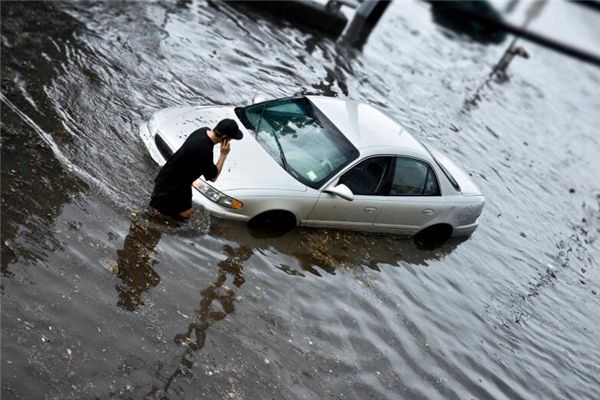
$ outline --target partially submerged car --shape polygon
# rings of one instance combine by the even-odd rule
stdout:
[[[484,196],[468,175],[444,155],[420,142],[391,117],[374,106],[349,100],[315,96],[303,96],[261,102],[243,107],[223,106],[186,106],[169,108],[156,112],[147,123],[141,125],[140,134],[153,159],[161,166],[181,146],[189,134],[200,127],[214,127],[222,118],[233,118],[244,132],[243,139],[233,143],[223,171],[215,183],[203,181],[193,192],[193,201],[203,206],[214,216],[257,224],[280,223],[298,226],[336,228],[413,235],[420,232],[436,230],[452,236],[468,236],[476,229],[485,201]],[[219,146],[215,146],[215,160],[218,156]]]

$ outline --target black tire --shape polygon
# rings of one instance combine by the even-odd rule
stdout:
[[[452,234],[453,230],[452,226],[447,224],[439,224],[428,227],[417,233],[414,237],[414,241],[418,248],[426,250],[432,250],[437,248],[441,246],[448,241]]]
[[[248,223],[250,229],[257,233],[261,231],[278,234],[282,234],[291,230],[297,226],[297,220],[294,214],[288,211],[282,210],[272,210],[260,214],[251,219]]]

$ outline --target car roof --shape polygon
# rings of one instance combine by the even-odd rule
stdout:
[[[319,96],[306,96],[362,153],[371,153],[374,148],[388,148],[392,147],[406,149],[410,153],[419,155],[426,159],[430,158],[429,153],[421,143],[409,133],[397,122],[380,110],[370,105],[350,100]]]

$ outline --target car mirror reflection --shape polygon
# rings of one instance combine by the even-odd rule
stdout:
[[[252,100],[252,104],[255,104],[264,102],[268,100],[268,96],[264,93],[260,92],[256,92]]]

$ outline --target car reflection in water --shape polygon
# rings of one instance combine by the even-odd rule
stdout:
[[[344,270],[366,268],[380,270],[379,265],[397,266],[402,262],[412,265],[427,266],[429,260],[439,259],[453,251],[464,239],[453,238],[433,250],[430,246],[416,245],[413,240],[392,235],[374,234],[337,230],[296,229],[289,232],[280,232],[272,230],[251,229],[244,225],[222,220],[212,219],[208,234],[239,244],[237,249],[226,243],[222,248],[227,258],[219,262],[216,278],[201,291],[198,308],[194,312],[195,319],[173,338],[174,342],[184,349],[172,373],[162,380],[161,388],[155,385],[148,394],[148,398],[165,398],[178,377],[191,375],[196,363],[194,355],[204,347],[208,328],[217,322],[221,321],[234,311],[239,298],[236,294],[236,288],[240,288],[245,282],[244,263],[252,257],[255,249],[266,248],[285,254],[292,254],[297,261],[297,267],[283,264],[275,267],[289,275],[303,277],[308,273],[321,277]],[[125,310],[134,311],[143,304],[142,294],[157,286],[162,278],[153,268],[157,262],[155,249],[163,233],[172,233],[174,229],[187,229],[180,224],[149,212],[136,217],[132,222],[122,249],[117,251],[118,259],[114,272],[121,282],[116,286],[118,297],[117,305]]]

